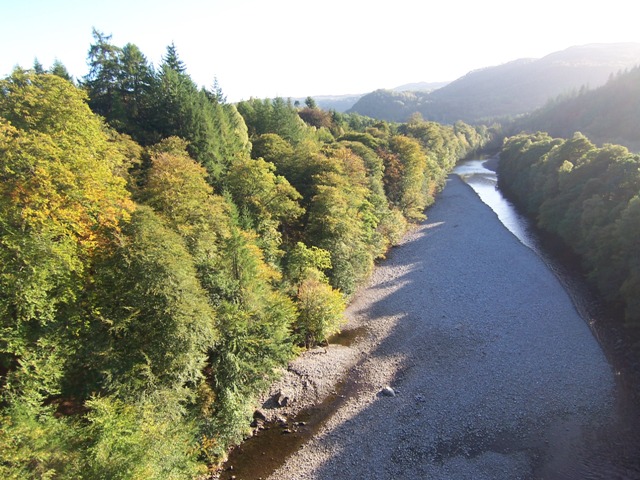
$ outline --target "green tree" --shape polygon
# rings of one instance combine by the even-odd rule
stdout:
[[[113,174],[125,160],[108,140],[101,123],[90,111],[81,92],[68,82],[53,75],[38,75],[15,71],[13,75],[0,83],[0,114],[2,118],[0,149],[2,187],[2,236],[6,285],[3,289],[5,300],[15,305],[9,308],[14,319],[41,316],[51,319],[57,301],[48,295],[70,300],[79,286],[63,285],[82,274],[87,257],[98,247],[108,242],[108,232],[118,229],[121,220],[126,218],[132,207],[122,178]]]
[[[316,101],[310,96],[308,96],[305,100],[305,104],[307,108],[312,109],[318,109]]]
[[[130,222],[123,231],[124,235],[118,248],[100,263],[96,281],[98,292],[102,293],[97,302],[100,314],[97,319],[107,328],[108,338],[107,351],[101,355],[101,370],[109,389],[127,397],[160,388],[179,390],[190,385],[192,389],[201,378],[208,350],[215,342],[214,313],[198,280],[194,262],[180,236],[167,228],[162,220],[147,207],[140,206],[135,211]]]
[[[118,78],[120,74],[120,64],[122,52],[120,48],[111,44],[111,35],[106,35],[94,28],[92,32],[94,41],[89,50],[88,61],[90,69],[83,82],[89,96],[89,105],[94,112],[109,119],[113,117],[120,118],[121,114],[115,110],[119,108],[118,101]]]
[[[96,397],[87,402],[89,411],[86,417],[87,425],[83,432],[88,440],[83,449],[83,467],[74,478],[101,478],[135,480],[191,479],[206,472],[206,467],[197,459],[198,447],[196,440],[197,432],[193,423],[185,420],[180,413],[181,409],[164,395],[152,394],[136,402],[125,402],[115,397]]]
[[[278,97],[272,100],[268,99],[262,100],[256,99],[252,99],[248,101],[239,102],[238,109],[248,126],[250,137],[253,138],[266,133],[273,133],[278,135],[293,145],[296,145],[304,139],[306,135],[305,131],[306,127],[290,100],[285,100],[282,98]]]
[[[279,276],[264,260],[252,234],[235,228],[224,245],[221,268],[229,282],[217,310],[217,327],[220,332],[220,339],[210,353],[211,374],[208,381],[216,403],[210,404],[211,414],[201,420],[201,428],[205,439],[216,439],[216,442],[205,442],[205,450],[213,459],[222,456],[229,445],[239,442],[248,432],[253,400],[260,390],[266,387],[276,377],[278,369],[290,359],[294,352],[291,330],[296,317],[295,305],[288,297],[274,289],[271,282]]]
[[[366,170],[363,160],[348,149],[340,147],[326,151],[324,156],[318,159],[318,172],[314,177],[314,194],[310,201],[308,221],[305,230],[306,242],[331,252],[332,269],[330,273],[331,285],[347,295],[353,293],[358,285],[370,272],[373,267],[374,254],[367,242],[377,225],[372,206],[367,199],[368,194]]]
[[[214,97],[205,90],[200,90],[184,70],[181,63],[174,58],[175,53],[170,46],[159,73],[154,95],[154,126],[161,139],[176,136],[180,137],[188,141],[188,153],[208,170],[210,184],[221,186],[223,172],[236,156],[248,155],[250,147],[246,127],[233,105],[220,104]]]
[[[247,226],[254,229],[260,236],[260,244],[269,262],[273,264],[277,263],[283,252],[279,250],[282,242],[282,230],[286,230],[302,215],[303,211],[298,202],[302,197],[289,183],[283,176],[275,174],[276,166],[260,158],[255,160],[248,158],[239,159],[228,169],[225,183],[235,203],[244,215]]]
[[[332,335],[339,332],[341,327],[346,321],[343,314],[345,307],[344,297],[337,291],[331,288],[329,284],[313,276],[309,276],[300,283],[297,296],[298,302],[299,317],[296,324],[298,335],[307,347],[324,342]]]
[[[45,73],[43,65],[39,62],[37,58],[35,58],[33,64],[33,69],[34,73],[38,74],[42,74]]]
[[[167,48],[166,54],[163,58],[163,65],[179,74],[185,73],[186,67],[184,63],[180,60],[174,43],[172,42]]]
[[[507,139],[501,154],[500,171],[501,184],[533,215],[538,217],[538,225],[560,237],[581,259],[589,278],[606,300],[624,306],[629,324],[636,325],[640,317],[637,301],[638,269],[636,236],[637,194],[640,184],[640,157],[617,145],[608,145],[598,148],[581,134],[575,134],[570,140],[552,139],[546,134],[522,135]]]
[[[125,180],[114,173],[124,168],[127,159],[117,141],[87,106],[84,94],[69,82],[55,75],[30,73],[18,70],[0,82],[0,365],[3,372],[0,449],[8,454],[0,469],[6,478],[43,478],[59,474],[76,479],[82,463],[79,453],[85,437],[76,421],[55,416],[63,395],[83,390],[70,376],[74,364],[82,363],[80,352],[88,335],[86,289],[92,282],[97,252],[108,250],[132,211],[133,205],[125,188]]]
[[[393,136],[390,142],[391,155],[386,157],[389,164],[389,172],[386,177],[387,190],[390,195],[390,201],[401,210],[404,216],[411,221],[416,221],[424,219],[424,211],[429,201],[425,172],[427,165],[427,159],[418,142],[408,137],[402,136]]]
[[[153,69],[137,46],[129,43],[122,48],[118,76],[116,80],[118,100],[122,107],[122,118],[113,118],[107,117],[114,128],[130,135],[145,145],[158,140],[157,136],[149,129],[152,118],[153,92],[155,85],[155,75]]]
[[[73,78],[70,74],[65,66],[60,60],[56,58],[52,66],[48,72],[52,74],[62,78],[70,82],[73,82]]]

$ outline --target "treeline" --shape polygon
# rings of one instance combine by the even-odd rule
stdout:
[[[628,324],[637,328],[640,324],[640,156],[629,152],[625,147],[610,144],[598,148],[579,132],[567,140],[553,138],[544,132],[530,135],[523,134],[507,139],[500,155],[499,178],[500,186],[534,217],[541,228],[560,237],[581,259],[590,279],[606,300],[624,307]]]
[[[227,103],[219,87],[199,88],[191,79],[172,44],[158,69],[151,65],[135,45],[114,46],[108,37],[96,31],[89,52],[90,73],[76,86],[61,65],[46,73],[38,63],[30,70],[17,69],[0,83],[0,476],[4,478],[82,478],[163,479],[192,478],[222,460],[229,446],[246,436],[256,397],[300,349],[324,341],[341,327],[345,302],[412,222],[420,221],[456,160],[484,144],[488,132],[459,123],[450,127],[417,120],[402,126],[319,110],[311,100],[301,109],[282,99]]]
[[[515,121],[511,128],[518,131],[526,130],[530,132],[545,131],[554,137],[571,138],[574,132],[581,132],[598,145],[606,143],[622,144],[633,151],[640,151],[640,125],[638,112],[640,112],[640,68],[636,68],[611,76],[606,84],[594,90],[582,88],[570,94],[560,96],[534,112]]]

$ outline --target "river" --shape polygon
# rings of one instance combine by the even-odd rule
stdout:
[[[543,238],[530,219],[523,215],[511,201],[504,197],[498,186],[498,180],[496,170],[497,160],[474,159],[463,162],[456,166],[453,172],[463,179],[496,214],[504,226],[526,246],[533,250],[555,274],[563,285],[581,316],[590,327],[612,365],[617,381],[616,402],[617,400],[616,417],[613,424],[599,432],[597,439],[590,439],[589,455],[582,454],[582,464],[567,473],[565,478],[578,480],[582,478],[599,479],[617,478],[622,479],[640,479],[640,409],[637,403],[638,393],[638,380],[630,378],[633,373],[627,357],[620,347],[623,331],[611,331],[609,317],[611,313],[594,297],[594,293],[576,266],[567,263],[567,259],[557,255],[546,246]]]
[[[347,311],[350,322],[341,344],[332,345],[325,353],[308,355],[299,362],[330,361],[350,346],[362,352],[356,363],[335,364],[335,370],[344,369],[345,382],[319,406],[255,436],[233,453],[220,478],[255,479],[385,478],[562,479],[640,479],[637,407],[625,388],[614,362],[609,367],[585,322],[597,338],[590,293],[575,273],[565,269],[546,253],[536,232],[496,188],[496,174],[480,159],[460,164],[455,171],[496,214],[478,206],[477,196],[453,176],[421,227],[415,231],[375,271],[370,285],[358,294]],[[396,398],[386,399],[376,392],[387,382],[399,392]],[[313,383],[314,366],[306,367],[304,382]],[[495,220],[495,215],[520,242],[520,246]],[[540,261],[553,271],[559,284]],[[569,292],[569,303],[560,284]]]

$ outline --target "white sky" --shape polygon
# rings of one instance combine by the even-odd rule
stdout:
[[[87,74],[86,56],[92,40],[92,27],[112,36],[114,45],[136,44],[153,64],[159,64],[168,44],[173,41],[192,78],[200,85],[211,86],[215,76],[230,101],[258,97],[303,97],[309,95],[364,93],[380,88],[390,88],[411,82],[453,80],[474,69],[500,64],[523,57],[538,57],[576,45],[591,43],[640,42],[637,6],[632,0],[578,0],[387,0],[100,0],[0,0],[0,77],[9,74],[15,65],[31,68],[35,56],[48,69],[57,57],[76,78]]]

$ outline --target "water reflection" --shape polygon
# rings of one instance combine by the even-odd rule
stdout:
[[[517,212],[513,204],[504,197],[497,187],[497,173],[485,167],[486,160],[477,159],[464,162],[456,167],[453,172],[462,178],[467,184],[471,186],[485,204],[486,204],[495,212],[502,223],[526,246],[539,253],[528,227],[530,221],[525,217]]]

